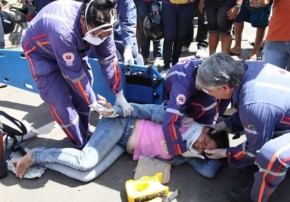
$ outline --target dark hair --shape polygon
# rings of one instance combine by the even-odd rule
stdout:
[[[228,148],[229,146],[229,140],[227,131],[223,130],[215,133],[213,134],[212,135],[213,128],[210,128],[210,130],[208,132],[209,137],[213,139],[216,143],[217,144],[217,148]]]
[[[110,15],[110,11],[115,8],[117,3],[116,0],[93,0],[89,6],[86,17],[85,14],[85,13],[88,3],[91,1],[89,0],[84,0],[80,10],[81,14],[81,15],[85,15],[87,24],[92,28],[99,26],[106,23],[109,23],[111,19]]]

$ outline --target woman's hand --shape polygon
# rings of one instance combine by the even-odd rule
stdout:
[[[106,98],[98,94],[97,93],[97,98],[98,98],[97,102],[105,108],[109,110],[105,112],[102,112],[101,115],[108,118],[114,118],[118,116],[115,112],[115,111],[112,106],[106,99]]]
[[[104,107],[108,109],[112,109],[112,105],[106,100],[106,98],[98,94],[97,95],[98,100],[97,100],[99,104],[103,105]]]
[[[234,20],[236,18],[240,11],[240,7],[235,6],[231,8],[227,13],[228,20]]]

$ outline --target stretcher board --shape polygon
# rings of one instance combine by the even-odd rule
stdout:
[[[9,85],[25,90],[36,93],[38,92],[33,80],[26,57],[24,55],[23,51],[19,50],[0,49],[0,82]],[[129,79],[128,78],[127,74],[133,72],[147,72],[148,68],[145,66],[140,66],[134,65],[130,67],[130,71],[128,71],[128,67],[121,63],[119,63],[121,70],[121,85],[124,92],[125,96],[129,102],[149,103],[158,104],[162,103],[163,99],[163,79],[162,77],[155,68],[150,68],[149,77],[153,79],[153,83],[152,86],[144,85],[141,83],[135,84],[131,82],[130,84],[125,81]],[[102,73],[97,59],[89,58],[89,62],[93,70],[94,78],[93,88],[96,94],[100,94],[107,98],[113,104],[115,97],[104,78]]]

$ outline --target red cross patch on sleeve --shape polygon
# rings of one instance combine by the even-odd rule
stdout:
[[[186,100],[186,99],[185,95],[181,94],[179,94],[176,98],[176,102],[181,105],[185,104]]]
[[[73,64],[74,58],[75,58],[73,53],[72,53],[68,52],[70,53],[65,53],[63,54],[63,58],[66,63],[67,66],[72,66]]]

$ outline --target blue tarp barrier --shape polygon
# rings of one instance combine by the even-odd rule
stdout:
[[[138,66],[136,65],[128,67],[119,62],[122,74],[122,82],[121,84],[124,91],[125,96],[129,102],[145,103],[149,103],[160,104],[163,100],[163,79],[156,69],[152,67]],[[0,49],[0,82],[35,93],[39,93],[38,92],[33,80],[26,57],[24,56],[23,51],[17,50]],[[100,94],[107,98],[111,103],[114,103],[115,96],[111,91],[104,78],[99,66],[98,60],[90,58],[89,61],[93,70],[94,78],[94,83],[93,88],[96,94]]]

